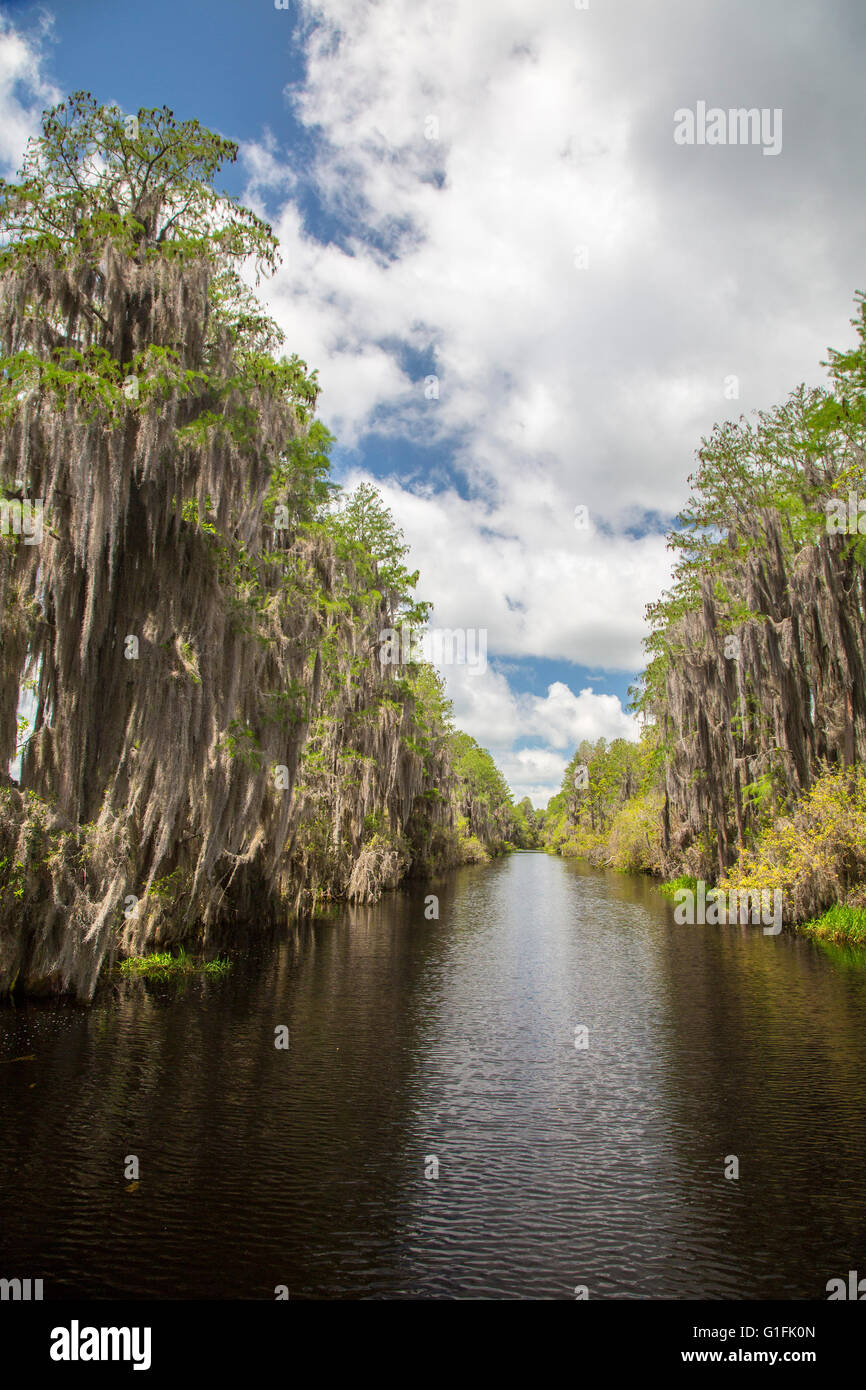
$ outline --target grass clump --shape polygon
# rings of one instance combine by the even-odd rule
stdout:
[[[866,946],[866,908],[840,904],[834,904],[823,915],[803,924],[800,931],[818,940],[846,943]]]
[[[215,976],[223,975],[229,972],[231,968],[231,963],[229,960],[220,958],[206,963],[203,968],[205,974]]]
[[[174,955],[168,951],[151,953],[147,955],[130,957],[121,962],[119,969],[121,974],[154,978],[193,974],[200,971],[211,976],[226,974],[231,967],[230,960],[220,959],[205,963],[196,963],[182,947]]]
[[[697,880],[694,876],[683,874],[664,882],[658,885],[659,891],[667,897],[674,898],[679,891],[686,889],[697,892]]]

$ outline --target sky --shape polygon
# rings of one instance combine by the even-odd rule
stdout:
[[[258,292],[287,335],[286,347],[319,371],[321,417],[336,436],[335,477],[349,487],[371,478],[403,528],[436,627],[486,633],[486,666],[442,666],[457,723],[493,753],[516,796],[544,806],[581,738],[638,737],[627,694],[642,668],[646,612],[671,576],[666,534],[688,497],[696,450],[716,422],[772,407],[800,382],[822,383],[828,348],[850,344],[854,292],[863,287],[865,5],[856,0],[612,0],[288,0],[283,9],[270,0],[65,0],[38,5],[0,0],[0,172],[11,178],[44,107],[79,88],[128,112],[161,104],[238,142],[239,158],[217,182],[271,220],[282,246],[282,267]],[[734,122],[711,120],[704,142],[682,143],[685,110],[700,128],[705,109],[758,108],[774,138],[734,144]]]

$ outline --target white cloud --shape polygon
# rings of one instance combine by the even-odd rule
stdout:
[[[861,276],[863,193],[856,6],[802,7],[792,26],[789,0],[736,0],[709,6],[669,0],[662,23],[638,0],[578,10],[567,0],[529,6],[525,0],[376,0],[298,0],[305,24],[306,77],[291,99],[314,138],[314,167],[301,170],[268,130],[244,148],[251,200],[276,198],[284,267],[264,292],[294,351],[320,372],[322,415],[345,447],[356,445],[373,426],[394,438],[442,445],[462,486],[390,477],[382,489],[404,529],[437,625],[486,628],[491,653],[503,658],[554,658],[608,671],[640,668],[644,608],[667,584],[670,559],[660,535],[628,535],[647,513],[670,514],[683,504],[695,446],[715,420],[776,401],[803,376],[817,382],[827,345],[848,342],[851,298]],[[500,757],[515,787],[556,785],[559,760],[580,737],[617,736],[628,719],[612,697],[556,686],[529,704],[494,673],[455,695],[463,724]],[[701,96],[721,105],[784,106],[786,147],[774,161],[751,149],[687,150],[673,145],[673,112]],[[0,20],[0,160],[13,170],[43,106],[59,97],[43,77],[39,43]],[[320,241],[307,230],[299,208],[305,180],[339,232],[339,241]],[[429,355],[441,385],[433,402],[404,369],[400,344]],[[589,506],[594,526],[578,533],[572,521],[576,504]],[[545,747],[511,752],[516,740],[541,739]],[[725,379],[740,380],[740,399],[725,399]]]
[[[481,673],[471,673],[467,667],[454,664],[441,667],[458,726],[469,733],[491,752],[510,784],[517,800],[528,794],[536,805],[543,805],[559,789],[563,773],[574,749],[583,740],[626,738],[633,741],[639,737],[639,726],[614,695],[598,693],[588,686],[576,694],[562,681],[551,683],[544,697],[526,693],[516,694],[503,674],[490,665]],[[514,750],[515,742],[533,740],[535,745]]]
[[[533,720],[540,732],[554,748],[571,748],[585,738],[593,742],[600,738],[637,738],[637,729],[634,719],[623,711],[619,699],[612,695],[594,693],[591,688],[582,689],[577,695],[564,683],[556,682],[550,686],[545,698],[533,697]]]
[[[28,139],[39,131],[42,109],[60,100],[59,91],[42,74],[42,41],[50,31],[50,21],[45,21],[39,36],[26,35],[14,27],[0,14],[0,166],[5,177],[13,178],[18,170]]]
[[[644,0],[578,10],[570,3],[527,5],[524,0],[448,0],[420,8],[415,0],[308,0],[306,81],[293,95],[296,115],[319,137],[312,181],[319,199],[343,229],[343,244],[322,245],[307,233],[290,197],[275,220],[286,260],[271,297],[292,347],[321,372],[323,415],[343,444],[355,444],[371,427],[425,443],[447,442],[454,468],[468,480],[470,502],[453,490],[392,477],[382,489],[405,531],[438,625],[488,628],[490,650],[500,656],[559,658],[602,669],[640,669],[644,606],[666,586],[671,558],[658,534],[635,539],[623,529],[649,514],[671,515],[683,505],[694,449],[715,421],[776,401],[803,376],[817,382],[827,342],[846,343],[851,300],[861,269],[861,247],[852,231],[828,240],[819,192],[863,204],[835,151],[839,128],[848,129],[859,75],[842,12],[831,22],[810,11],[792,29],[781,0],[770,0],[759,20],[747,0],[710,8],[671,0],[663,23],[649,22]],[[687,151],[673,143],[673,111],[704,94],[721,104],[785,105],[786,150],[773,162],[750,149]],[[555,692],[544,701],[550,756],[586,728],[621,728],[624,716],[592,695]],[[527,716],[505,685],[462,694],[462,717],[484,743],[507,750]],[[402,369],[395,342],[432,353],[441,394],[431,402]],[[848,69],[829,107],[820,78],[803,73],[803,53],[825,45]],[[245,153],[276,181],[278,154],[267,141]],[[588,505],[596,525],[581,535],[572,527],[575,505]],[[740,399],[725,399],[725,379],[739,377]]]
[[[642,666],[643,607],[669,579],[670,558],[661,535],[639,538],[574,529],[574,513],[539,469],[516,478],[507,495],[490,502],[465,500],[452,490],[415,494],[391,479],[378,487],[401,525],[411,549],[412,564],[420,569],[419,592],[434,602],[434,621],[437,626],[486,629],[489,650],[499,656],[559,658],[579,665],[633,671]],[[352,486],[363,477],[359,472],[346,480]]]
[[[300,351],[319,366],[326,392],[322,407],[342,438],[353,441],[383,406],[399,410],[397,425],[424,439],[457,433],[456,460],[477,483],[487,475],[505,493],[528,466],[542,466],[563,501],[580,500],[614,520],[633,510],[677,510],[699,435],[718,417],[768,403],[807,370],[815,376],[830,333],[844,337],[859,263],[834,268],[820,219],[793,223],[779,198],[771,235],[756,245],[743,212],[764,222],[773,210],[735,194],[707,224],[679,164],[665,186],[659,183],[659,165],[689,152],[672,145],[672,110],[663,86],[695,81],[670,35],[693,24],[689,5],[674,3],[668,26],[648,33],[643,6],[622,2],[615,36],[611,16],[562,4],[527,7],[523,0],[484,0],[420,10],[414,0],[321,0],[305,7],[316,23],[309,38],[307,81],[296,97],[296,111],[321,137],[314,177],[317,193],[350,231],[349,247],[321,247],[305,235],[291,202],[277,224],[286,252],[284,321]],[[420,385],[383,368],[354,389],[350,363],[379,352],[384,339],[435,348],[441,399],[426,407]],[[733,372],[743,383],[740,402],[726,401],[723,380]],[[820,295],[801,289],[804,262],[824,287]],[[790,314],[794,287],[805,297],[805,316]],[[589,269],[574,267],[577,245],[588,247]],[[439,140],[424,139],[430,114],[439,120]],[[743,291],[751,278],[762,282],[764,300]],[[650,138],[663,150],[653,161],[641,157]],[[250,160],[276,158],[272,148],[247,150]],[[632,71],[638,45],[646,64],[642,74]],[[311,311],[297,320],[298,295]],[[725,152],[749,160],[751,150]],[[727,182],[731,167],[715,163]]]

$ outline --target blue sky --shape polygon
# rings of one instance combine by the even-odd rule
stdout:
[[[0,0],[0,160],[11,173],[44,104],[79,87],[130,112],[162,103],[239,142],[241,156],[220,181],[271,219],[283,246],[283,266],[259,291],[287,334],[287,345],[320,371],[322,416],[338,438],[334,468],[341,481],[374,478],[403,526],[437,625],[487,631],[489,664],[480,674],[444,667],[458,722],[494,752],[516,793],[545,803],[580,738],[635,736],[626,694],[641,664],[645,605],[657,597],[670,572],[664,534],[686,497],[696,446],[715,421],[774,404],[800,380],[820,381],[826,348],[847,343],[854,290],[863,286],[862,5],[844,2],[692,0],[594,0],[583,11],[564,0],[293,0],[284,11],[268,0],[75,0],[35,5]],[[779,155],[767,159],[760,148],[683,148],[673,140],[674,111],[700,102],[782,110],[784,137]]]

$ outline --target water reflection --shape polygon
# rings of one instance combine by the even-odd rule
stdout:
[[[226,977],[173,984],[130,981],[104,987],[91,1011],[32,1003],[0,1011],[0,1058],[36,1057],[0,1065],[1,1273],[44,1278],[46,1295],[272,1298],[277,1283],[296,1297],[570,1297],[580,1283],[595,1297],[823,1297],[826,1280],[863,1263],[864,1212],[860,1188],[866,1133],[866,960],[746,926],[678,927],[667,904],[645,880],[606,875],[539,854],[522,854],[392,896],[373,908],[340,911],[276,940],[262,938]],[[140,1158],[141,1185],[128,1192],[122,1166],[131,1153]],[[439,921],[424,917],[429,892],[439,894]],[[739,1159],[740,1179],[725,1181],[725,1158]],[[289,1028],[289,1051],[273,1046],[279,1025]],[[588,1028],[589,1048],[574,1047],[578,1025]],[[439,1161],[438,1180],[424,1178],[430,1157]]]

